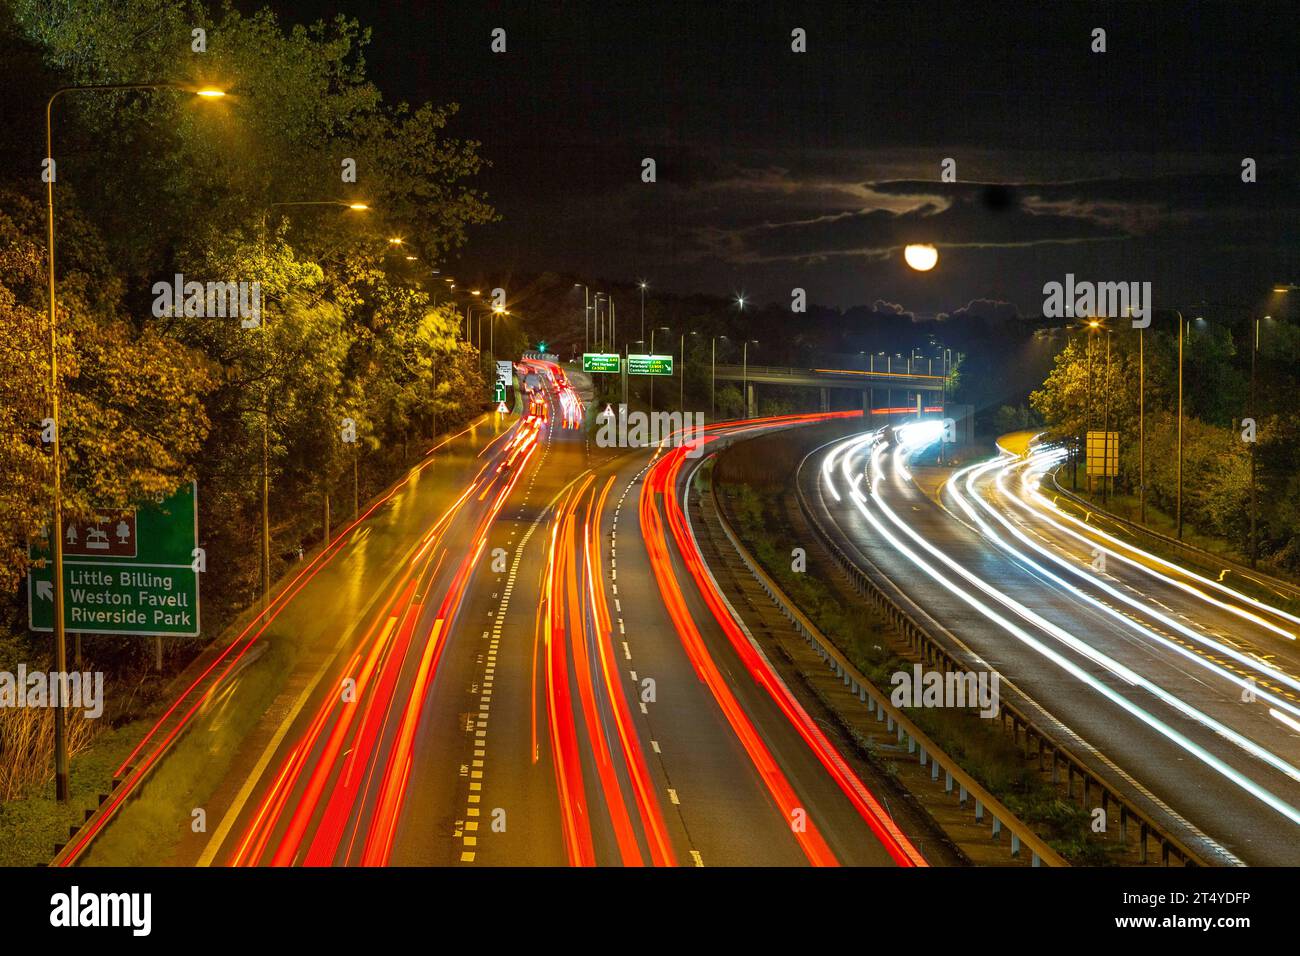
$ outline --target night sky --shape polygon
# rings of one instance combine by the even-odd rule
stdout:
[[[804,287],[813,303],[838,307],[887,302],[919,315],[951,314],[980,299],[1027,316],[1040,314],[1043,284],[1066,276],[1103,281],[1152,281],[1156,307],[1254,303],[1277,281],[1300,281],[1297,104],[1300,57],[1296,4],[928,3],[769,4],[320,2],[273,3],[287,23],[347,12],[375,31],[365,61],[387,99],[460,103],[453,134],[479,139],[492,167],[480,178],[503,221],[477,229],[451,270],[501,276],[551,270],[608,280],[648,279],[657,290],[747,295],[751,300],[788,302],[791,287]],[[933,242],[941,263],[928,275],[908,271],[899,254],[905,242]],[[639,163],[648,155],[657,161],[658,183],[642,184]],[[489,52],[491,29],[506,29],[508,52]],[[958,183],[940,183],[940,162],[956,159]],[[1244,157],[1258,160],[1258,183],[1241,182]],[[790,52],[793,28],[806,29],[808,53]],[[1106,29],[1107,53],[1090,51],[1094,26]]]

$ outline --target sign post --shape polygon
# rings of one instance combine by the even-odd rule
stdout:
[[[64,544],[63,597],[65,627],[70,631],[145,636],[198,636],[200,632],[199,577],[197,550],[197,482],[192,482],[161,502],[123,511],[101,511],[84,521],[64,520],[61,532]],[[27,575],[30,629],[37,631],[53,631],[54,585],[49,541],[41,540],[30,546],[32,566]]]

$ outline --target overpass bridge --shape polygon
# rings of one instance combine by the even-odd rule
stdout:
[[[903,414],[916,411],[918,398],[926,411],[938,412],[944,406],[945,376],[910,372],[874,371],[838,368],[817,368],[809,369],[748,365],[724,365],[718,364],[714,373],[718,381],[738,382],[742,384],[747,411],[751,416],[756,413],[755,390],[757,386],[784,386],[820,389],[821,409],[830,410],[830,389],[844,390],[860,393],[864,412],[878,414]]]

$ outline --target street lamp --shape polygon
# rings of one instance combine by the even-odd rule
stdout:
[[[638,284],[640,291],[640,331],[641,337],[640,341],[644,342],[644,337],[645,331],[644,327],[645,309],[645,294],[647,287],[647,282],[641,279]]]
[[[610,334],[609,339],[609,351],[618,353],[617,338],[617,321],[616,304],[611,295],[609,297],[609,330]]]
[[[712,355],[711,378],[711,418],[716,419],[716,343],[719,338],[727,339],[727,335],[716,335],[712,337]]]
[[[481,353],[481,318],[486,309],[472,303],[467,303],[466,310],[467,332],[467,341],[474,345]],[[479,317],[476,327],[474,324],[474,315],[476,312]],[[472,333],[475,328],[477,328],[477,337]]]
[[[502,305],[494,305],[492,308],[492,317],[490,321],[490,354],[495,358],[494,333],[496,316],[504,314],[509,314]]]
[[[1103,387],[1103,450],[1102,489],[1102,499],[1104,505],[1108,500],[1108,487],[1113,484],[1113,480],[1108,482],[1108,478],[1114,478],[1108,474],[1110,462],[1109,445],[1109,426],[1110,422],[1109,415],[1111,384],[1111,330],[1104,327],[1100,329],[1107,333],[1106,342],[1106,354]]]
[[[745,414],[747,418],[755,416],[751,412],[747,376],[747,349],[749,344],[759,344],[757,340],[748,339],[743,343],[742,352],[742,396],[745,408]]]
[[[654,406],[654,380],[656,376],[652,374],[648,376],[649,380],[649,409],[653,414]],[[656,329],[652,329],[650,343],[650,355],[654,356],[654,341]],[[671,330],[665,325],[657,329],[666,332]]]
[[[1250,512],[1250,567],[1255,568],[1257,561],[1258,550],[1257,525],[1256,442],[1251,442],[1250,451],[1251,481]],[[1251,416],[1255,421],[1256,439],[1258,438],[1258,414],[1256,381],[1257,359],[1260,342],[1260,319],[1256,318],[1254,324],[1254,333],[1252,345],[1250,394]],[[1300,286],[1286,283],[1280,283],[1273,286],[1273,294],[1281,295],[1300,290]],[[1264,319],[1270,322],[1273,317],[1266,315]]]
[[[205,99],[217,99],[225,96],[224,91],[212,88],[192,89],[183,85],[167,83],[129,83],[69,86],[56,89],[48,99],[45,110],[46,158],[51,164],[47,178],[48,308],[50,331],[50,364],[52,440],[52,480],[53,596],[53,619],[55,642],[55,670],[61,674],[67,671],[66,639],[63,592],[63,543],[61,485],[61,447],[60,422],[55,263],[54,184],[56,177],[52,144],[52,109],[57,98],[66,93],[79,92],[112,92],[132,90],[174,89],[193,93]],[[64,702],[61,694],[54,705],[56,799],[65,803],[69,797],[69,779],[64,708]]]
[[[261,556],[262,602],[264,608],[268,606],[271,580],[270,567],[269,496],[269,380],[264,377],[263,388],[262,444],[261,496]],[[369,205],[335,200],[314,200],[310,201],[287,201],[270,203],[263,211],[261,219],[261,240],[264,256],[266,251],[268,225],[267,220],[271,209],[282,207],[321,206],[339,206],[351,211],[366,211]],[[259,332],[261,337],[264,364],[267,348],[266,337],[267,317],[264,312],[259,318]],[[359,466],[356,457],[358,451],[354,448],[354,503],[358,496]],[[389,238],[389,243],[395,245],[402,244],[402,238]]]
[[[1251,357],[1250,401],[1251,415],[1255,425],[1255,440],[1250,443],[1250,476],[1251,484],[1250,507],[1250,566],[1255,569],[1257,561],[1257,542],[1256,445],[1258,437],[1258,414],[1256,380],[1257,360],[1260,338],[1260,318],[1255,318],[1254,323]],[[1272,316],[1265,316],[1267,320]]]
[[[1182,493],[1183,489],[1183,429],[1184,407],[1184,337],[1186,324],[1186,335],[1190,336],[1190,323],[1186,323],[1180,310],[1175,310],[1179,323],[1178,348],[1178,415],[1177,438],[1177,484],[1176,505],[1177,537],[1181,541],[1183,529]],[[1203,319],[1197,315],[1196,321],[1203,323]]]
[[[594,341],[594,349],[599,352],[603,351],[603,339],[600,312],[600,301],[604,294],[603,292],[595,292],[592,296],[592,334]]]
[[[680,336],[679,349],[681,360],[681,368],[679,376],[679,410],[685,412],[684,403],[684,384],[686,364],[684,348],[684,341],[687,334],[684,328],[682,335]],[[689,335],[695,335],[698,333],[692,330]]]
[[[1178,398],[1176,472],[1176,531],[1178,540],[1182,540],[1183,524],[1182,494],[1183,486],[1183,425],[1184,403],[1183,373],[1184,367],[1184,318],[1181,310],[1175,310],[1178,320]]]
[[[1145,524],[1146,520],[1145,452],[1145,371],[1144,338],[1145,326],[1139,326],[1139,333],[1139,522]],[[1131,307],[1128,311],[1131,317]]]

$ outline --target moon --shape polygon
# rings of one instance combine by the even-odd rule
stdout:
[[[933,269],[938,260],[938,252],[935,246],[928,244],[913,244],[905,246],[904,255],[906,263],[914,270],[924,272]]]

